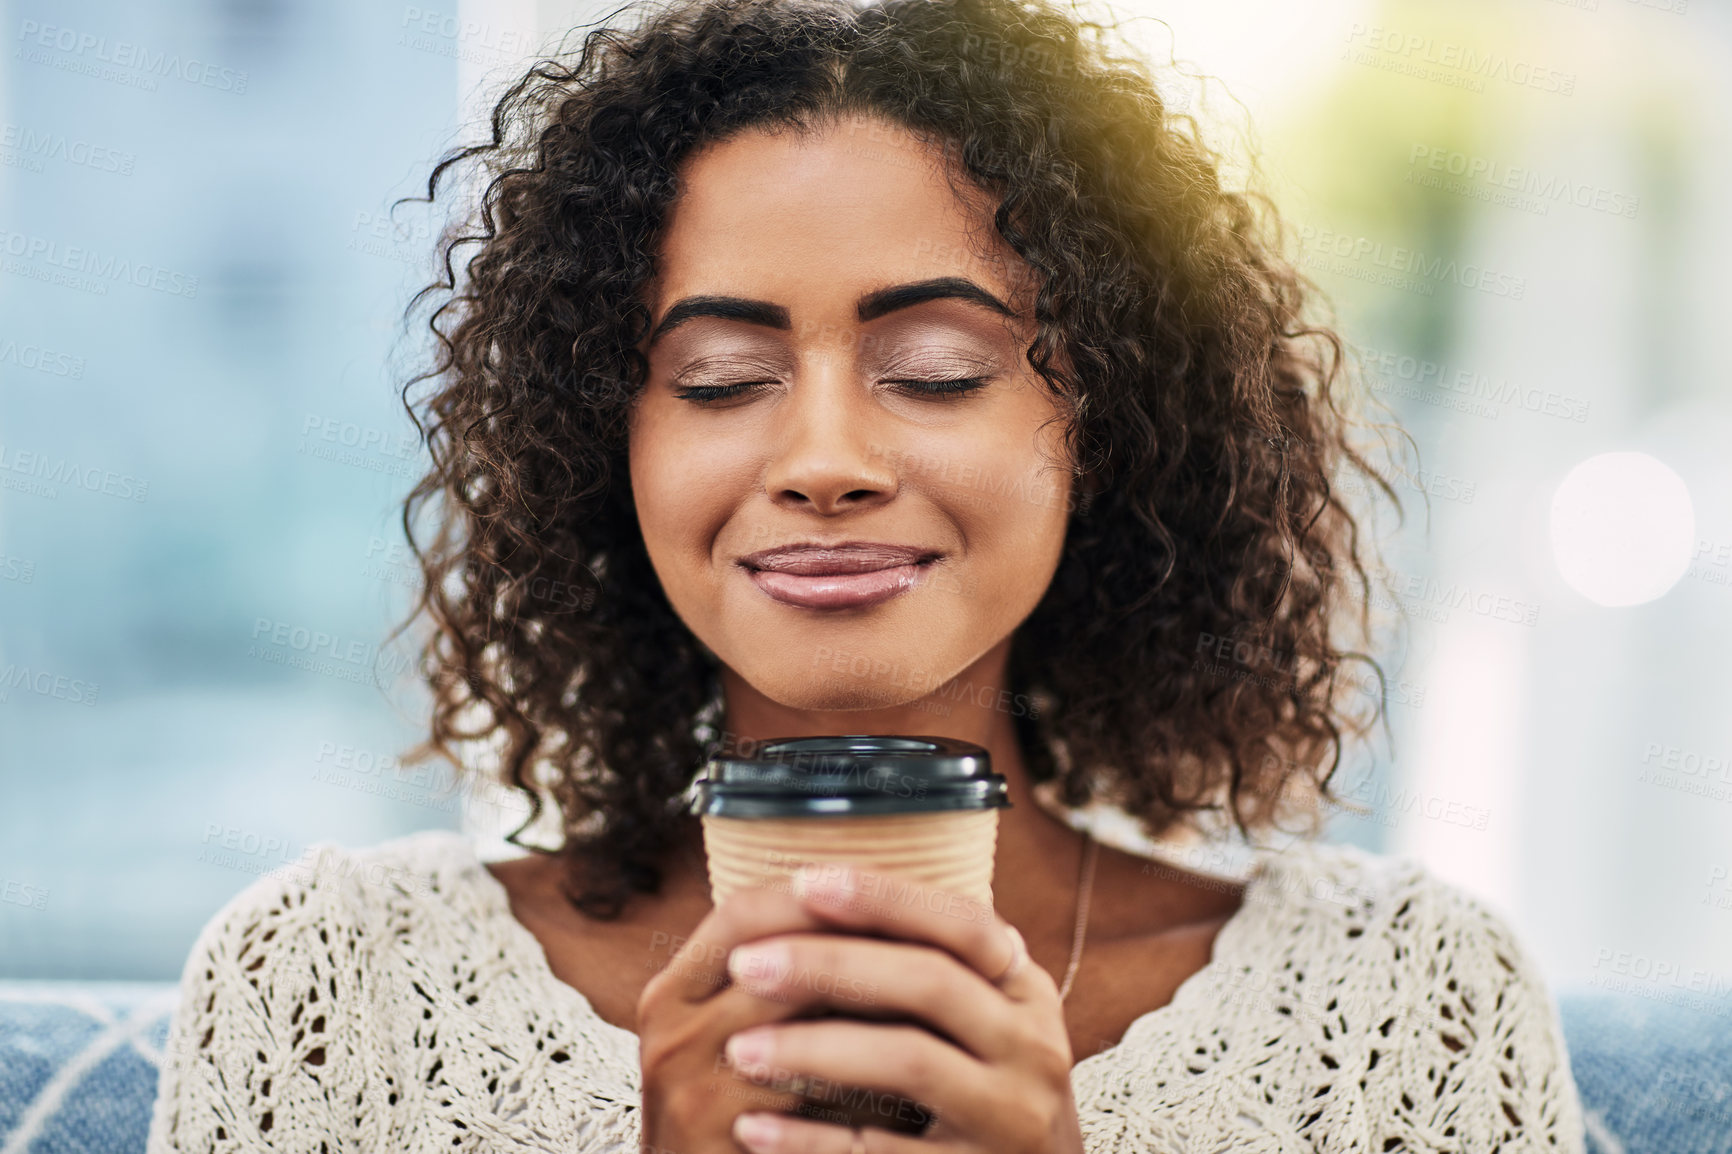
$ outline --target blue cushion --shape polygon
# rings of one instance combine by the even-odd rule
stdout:
[[[0,1147],[30,1154],[141,1154],[144,1150],[162,1050],[176,995],[174,984],[0,983]],[[1625,995],[1566,990],[1559,993],[1560,1013],[1586,1118],[1589,1154],[1732,1154],[1732,1021],[1720,1015]]]
[[[1732,1154],[1732,1016],[1706,998],[1689,998],[1695,1004],[1681,1005],[1635,996],[1565,988],[1558,993],[1559,1010],[1584,1111],[1590,1154]]]
[[[32,1154],[137,1154],[145,1148],[159,1065],[176,996],[175,984],[45,983],[0,983],[0,1148]]]

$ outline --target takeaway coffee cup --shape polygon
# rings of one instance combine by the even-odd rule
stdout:
[[[998,809],[1009,805],[1005,779],[991,771],[988,751],[977,745],[940,737],[848,735],[771,740],[751,755],[712,757],[694,787],[693,809],[702,819],[712,901],[749,886],[788,886],[793,873],[808,862],[850,860],[872,871],[901,874],[941,894],[958,895],[990,910]]]
[[[893,873],[922,887],[917,893],[899,887],[894,900],[919,901],[966,916],[990,917],[998,809],[1010,806],[1005,778],[991,771],[988,751],[977,745],[940,737],[846,735],[772,740],[759,747],[753,756],[713,756],[693,787],[691,809],[701,817],[713,901],[752,886],[788,887],[793,874],[808,862],[851,861],[867,871],[865,893],[871,893],[875,873]],[[931,1111],[918,1103],[858,1087],[825,1086],[818,1091],[802,1083],[785,1087],[804,1096],[797,1113],[820,1120],[918,1134],[931,1122]]]

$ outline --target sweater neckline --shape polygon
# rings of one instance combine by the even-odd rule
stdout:
[[[1249,915],[1253,907],[1268,909],[1271,901],[1271,854],[1259,851],[1254,856],[1239,907],[1216,934],[1209,961],[1181,982],[1168,1002],[1133,1019],[1116,1043],[1074,1062],[1070,1072],[1074,1083],[1085,1070],[1108,1063],[1140,1034],[1184,1009],[1205,990],[1213,979],[1231,969],[1235,959],[1242,955],[1249,943],[1240,940],[1251,933]],[[467,865],[474,870],[491,914],[501,922],[530,971],[522,975],[570,1017],[610,1039],[615,1048],[636,1056],[640,1041],[638,1034],[601,1017],[583,991],[558,978],[552,971],[541,942],[513,914],[506,889],[476,855],[468,837],[456,835]]]

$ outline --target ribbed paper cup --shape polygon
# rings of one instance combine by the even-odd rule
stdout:
[[[791,875],[808,863],[853,862],[869,872],[906,876],[938,893],[958,895],[990,910],[998,815],[997,808],[900,815],[752,819],[703,816],[702,821],[712,897],[717,902],[739,890],[755,887],[789,888]],[[877,888],[886,899],[935,903],[937,899],[890,889],[888,883]]]
[[[713,901],[751,887],[789,888],[792,875],[808,863],[852,863],[861,869],[861,898],[893,906],[919,904],[936,911],[990,920],[998,809],[1009,805],[1004,777],[991,772],[989,752],[979,746],[939,737],[850,735],[766,742],[752,757],[713,757],[694,786],[692,808],[701,818]],[[932,1114],[925,1106],[886,1094],[818,1094],[795,1090],[804,1096],[796,1114],[851,1126],[872,1125],[911,1134],[922,1133]]]
[[[869,871],[893,875],[991,908],[998,809],[1009,805],[1004,778],[990,771],[990,754],[981,746],[939,737],[853,735],[772,740],[749,756],[713,756],[694,785],[692,809],[701,815],[712,897],[717,902],[742,889],[763,886],[788,888],[792,874],[809,862],[852,862]]]

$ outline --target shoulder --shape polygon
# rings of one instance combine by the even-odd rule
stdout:
[[[183,980],[191,977],[199,957],[239,960],[248,954],[250,963],[312,945],[304,939],[314,938],[327,949],[333,946],[333,936],[354,935],[381,919],[433,909],[453,899],[473,898],[482,868],[463,836],[449,831],[424,831],[363,848],[348,848],[329,843],[314,843],[296,860],[251,883],[222,906],[203,929],[188,960]]]
[[[257,1151],[449,1149],[457,1131],[486,1135],[499,1148],[571,1148],[599,1134],[623,1148],[634,1141],[636,1038],[600,1022],[581,995],[561,986],[548,971],[535,939],[513,920],[505,892],[459,834],[431,831],[361,849],[315,845],[298,862],[249,886],[224,906],[203,930],[188,959],[163,1059],[147,1149],[149,1154],[238,1149]]]
[[[1304,842],[1279,852],[1260,855],[1245,896],[1248,905],[1268,907],[1264,920],[1270,928],[1306,925],[1310,944],[1318,950],[1370,955],[1386,962],[1392,980],[1417,976],[1488,986],[1520,982],[1543,990],[1543,980],[1508,917],[1461,887],[1441,879],[1414,858],[1370,852],[1351,845]],[[1376,942],[1388,946],[1387,950],[1367,949]]]
[[[1554,1000],[1535,961],[1505,914],[1408,857],[1374,854],[1351,846],[1305,843],[1261,860],[1246,895],[1265,909],[1258,924],[1269,936],[1264,957],[1316,1019],[1319,1035],[1352,1049],[1368,1074],[1382,1060],[1391,1077],[1365,1080],[1365,1094],[1419,1134],[1429,1126],[1473,1137],[1467,1148],[1581,1149],[1579,1105]]]
[[[482,867],[460,835],[432,830],[361,849],[315,844],[300,859],[248,885],[221,907],[200,932],[181,972],[180,996],[165,1050],[150,1143],[151,1152],[197,1148],[239,1139],[246,1148],[274,1149],[297,1138],[282,1123],[343,1134],[361,1122],[339,1106],[378,1096],[377,1082],[390,1080],[384,1034],[393,1008],[412,995],[417,971],[449,964],[464,954],[466,931],[487,901]]]
[[[490,902],[486,874],[463,835],[439,830],[420,832],[360,849],[316,842],[294,861],[253,882],[231,898],[205,923],[188,956],[181,977],[183,1004],[196,991],[256,990],[280,976],[314,978],[334,969],[342,972],[343,982],[319,980],[330,1000],[358,990],[357,963],[375,962],[392,941],[423,936],[425,927],[468,917]]]
[[[1351,845],[1304,842],[1280,851],[1260,853],[1244,898],[1248,919],[1261,936],[1279,939],[1276,955],[1311,961],[1318,979],[1355,978],[1375,988],[1374,1005],[1423,1007],[1448,1025],[1447,1004],[1482,991],[1495,1001],[1497,991],[1516,987],[1549,1002],[1543,979],[1509,920],[1483,900],[1440,878],[1412,857],[1372,853]]]

